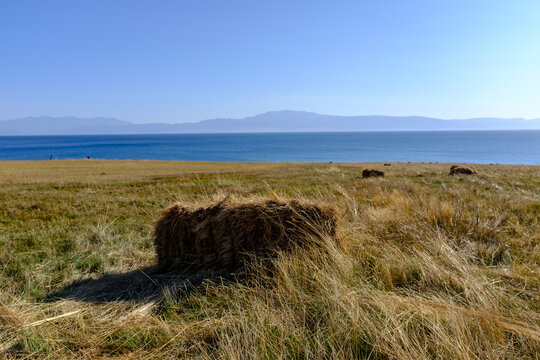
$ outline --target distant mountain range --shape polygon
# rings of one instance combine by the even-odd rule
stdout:
[[[284,110],[269,112],[241,119],[232,119],[220,118],[188,123],[172,124],[159,123],[137,124],[112,118],[93,118],[89,119],[72,117],[30,117],[18,119],[0,121],[0,135],[74,135],[97,134],[153,134],[176,133],[201,133],[300,132],[353,131],[426,131],[449,130],[540,130],[540,119],[534,119],[528,120],[520,118],[507,119],[497,118],[479,118],[451,120],[414,116],[401,117],[395,116],[341,116],[325,115],[309,112]]]

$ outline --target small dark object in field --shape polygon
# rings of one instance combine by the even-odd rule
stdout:
[[[234,205],[226,205],[223,201],[216,205],[205,208],[189,209],[177,204],[165,210],[162,217],[156,224],[154,235],[154,241],[159,267],[164,270],[232,269],[240,268],[250,256],[268,257],[274,255],[280,250],[288,250],[316,243],[328,236],[336,242],[336,218],[334,209],[315,205],[303,205],[296,201],[286,202],[271,201]]]
[[[465,175],[470,175],[478,173],[473,169],[469,167],[454,165],[452,166],[451,166],[449,175],[456,175],[460,174]]]
[[[379,170],[373,169],[364,169],[362,172],[362,176],[363,178],[378,177],[384,177],[384,172]]]
[[[384,166],[391,166],[391,164],[389,163],[384,163]]]

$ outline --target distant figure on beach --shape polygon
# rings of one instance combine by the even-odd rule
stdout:
[[[90,159],[90,156],[89,155],[85,158]]]
[[[50,158],[50,160],[53,160],[54,157],[51,153]]]

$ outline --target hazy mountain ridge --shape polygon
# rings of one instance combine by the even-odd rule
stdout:
[[[434,118],[415,116],[342,116],[326,115],[309,112],[283,110],[285,111],[274,111],[240,119],[219,118],[187,123],[173,124],[158,123],[138,124],[112,118],[93,118],[89,119],[72,117],[30,117],[18,119],[0,121],[0,135],[58,135],[115,134],[212,133],[256,132],[275,132],[368,131],[406,131],[441,130],[540,130],[540,119],[527,120],[520,118],[513,119],[491,118],[481,118],[445,120]]]

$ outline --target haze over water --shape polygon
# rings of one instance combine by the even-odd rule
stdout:
[[[96,159],[139,159],[204,161],[275,162],[365,162],[394,161],[464,163],[488,163],[540,165],[540,131],[441,131],[419,132],[409,132],[296,133],[212,134],[119,135],[51,136],[22,136],[0,137],[0,160],[48,160],[52,154],[55,159],[73,159],[90,157]]]

